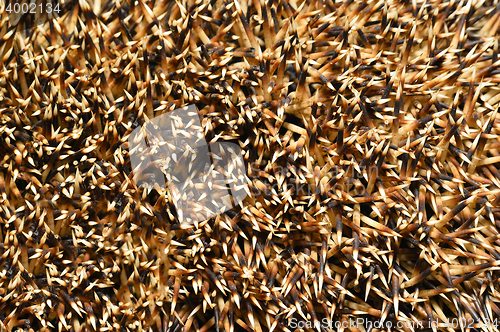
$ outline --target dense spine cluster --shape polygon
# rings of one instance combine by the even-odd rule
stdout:
[[[499,317],[500,215],[500,100],[498,46],[500,7],[497,1],[446,1],[210,0],[115,0],[61,0],[59,16],[35,27],[22,19],[14,27],[0,2],[0,325],[8,331],[292,331],[291,320],[306,322],[305,330],[328,331],[323,319],[340,322],[361,318],[366,321],[391,322],[394,330],[410,331],[416,322],[440,331],[453,331],[444,321],[456,318],[492,332]],[[132,179],[128,139],[132,131],[156,116],[190,104],[198,106],[209,141],[234,141],[242,148],[252,191],[240,207],[200,223],[185,225],[178,222],[168,189],[138,188]]]

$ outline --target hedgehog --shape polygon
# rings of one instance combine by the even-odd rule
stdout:
[[[495,1],[414,1],[172,0],[50,0],[61,9],[57,15],[12,15],[4,1],[0,4],[0,327],[7,331],[336,331],[497,330],[500,301],[500,138],[499,4]],[[248,194],[230,209],[194,223],[181,223],[169,186],[140,186],[135,180],[133,131],[154,119],[192,104],[197,108],[207,143],[231,143],[240,148]],[[146,173],[153,184],[159,173]]]

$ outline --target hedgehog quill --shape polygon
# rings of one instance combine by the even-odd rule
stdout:
[[[184,0],[134,1],[60,0],[57,15],[45,15],[36,21],[27,13],[13,16],[7,1],[0,4],[0,327],[7,331],[334,331],[498,330],[499,310],[500,222],[500,102],[498,46],[500,21],[497,1],[294,1]],[[220,197],[176,196],[172,188],[159,186],[157,162],[140,164],[147,187],[137,185],[132,159],[139,148],[131,143],[133,130],[190,105],[197,106],[207,144],[228,142],[240,147],[246,174],[231,174],[235,187],[247,189],[246,198],[227,211],[192,223],[183,223],[176,209],[176,199],[190,203],[195,214],[207,208],[204,199],[215,207]],[[187,161],[177,178],[204,171],[188,153],[165,162]],[[189,183],[192,193],[205,186],[225,186],[209,179],[202,183]],[[160,139],[147,151],[161,151],[174,143]],[[222,160],[233,152],[220,148],[213,155]]]

